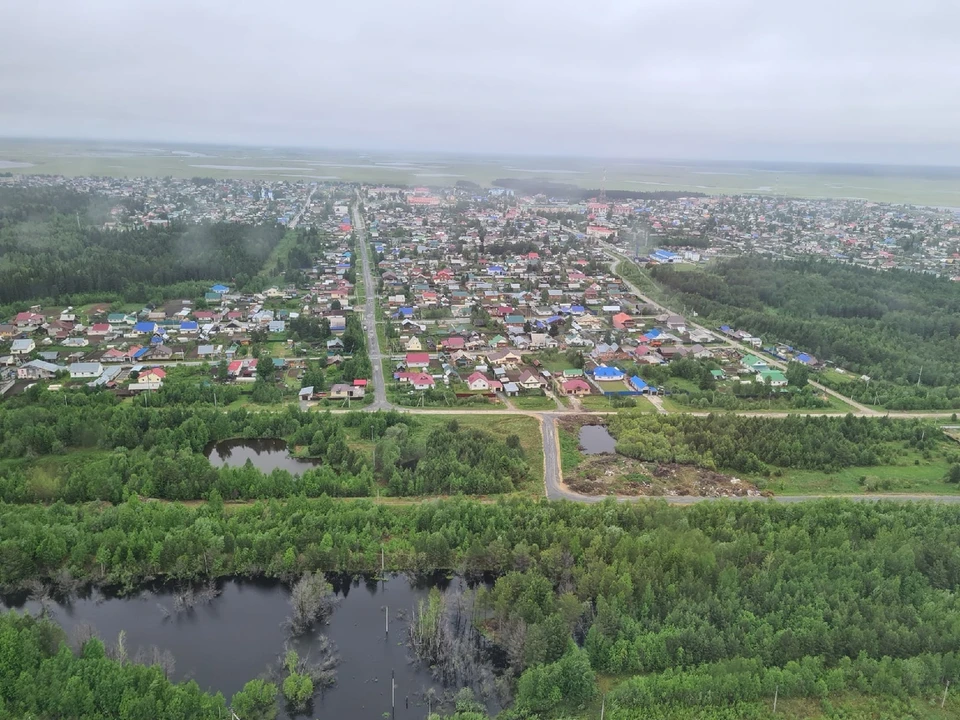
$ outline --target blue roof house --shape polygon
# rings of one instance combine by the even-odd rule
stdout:
[[[635,390],[639,392],[645,392],[648,390],[648,386],[646,382],[638,376],[634,376],[630,378],[629,382],[631,386]]]
[[[133,332],[144,334],[151,334],[157,331],[157,325],[155,322],[145,321],[140,321],[135,324],[133,328]]]
[[[596,380],[613,381],[622,380],[625,375],[619,368],[610,366],[601,365],[595,368],[593,375]]]
[[[212,292],[220,294],[224,294],[229,292],[229,287],[221,284],[217,284],[211,287]]]

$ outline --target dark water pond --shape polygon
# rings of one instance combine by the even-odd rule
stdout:
[[[173,610],[174,590],[167,587],[120,598],[106,596],[98,592],[48,603],[49,613],[73,641],[78,627],[90,624],[109,647],[115,644],[120,631],[126,632],[125,643],[129,657],[154,646],[171,653],[175,659],[174,680],[194,679],[204,691],[222,692],[228,701],[249,680],[262,676],[283,651],[288,635],[283,623],[290,614],[288,586],[267,580],[228,580],[219,583],[221,594],[210,602],[166,617],[160,606]],[[331,577],[340,602],[327,623],[290,642],[303,658],[317,646],[320,632],[335,643],[341,660],[335,686],[314,697],[311,717],[380,718],[391,709],[391,670],[396,676],[396,719],[413,720],[426,716],[425,693],[432,687],[439,696],[445,689],[422,663],[415,661],[405,642],[410,615],[420,599],[425,599],[432,586],[444,591],[449,601],[468,588],[466,580],[431,577],[428,581],[415,581],[403,576],[393,576],[381,582],[370,579]],[[14,608],[39,614],[39,602],[8,598],[0,603],[0,610]],[[390,611],[390,634],[385,634],[385,607]]]
[[[275,469],[282,469],[294,474],[299,474],[319,464],[319,460],[298,458],[291,456],[286,442],[282,439],[268,438],[257,438],[253,439],[235,439],[222,441],[209,446],[205,454],[214,466],[243,466],[248,459],[258,469],[265,473],[269,473]]]
[[[585,454],[615,453],[616,441],[610,434],[604,426],[596,425],[583,425],[580,430],[578,439],[581,451]]]

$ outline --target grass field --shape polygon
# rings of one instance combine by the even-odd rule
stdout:
[[[529,395],[525,396],[520,396],[509,399],[517,409],[526,410],[553,410],[557,408],[555,401],[550,397],[542,395]]]
[[[498,178],[541,179],[595,189],[605,180],[607,190],[687,190],[713,194],[769,194],[808,197],[861,198],[885,202],[906,202],[953,207],[960,189],[960,173],[941,173],[935,178],[919,170],[892,166],[879,173],[876,167],[826,165],[768,164],[569,158],[479,157],[474,155],[397,153],[210,146],[191,146],[192,156],[181,155],[186,147],[109,143],[2,140],[0,144],[0,160],[28,165],[8,168],[14,172],[76,176],[89,175],[242,178],[295,181],[341,180],[380,183],[449,185],[461,179],[489,185]]]
[[[943,479],[949,468],[947,461],[941,458],[925,461],[918,453],[905,453],[900,460],[901,464],[888,466],[852,467],[833,472],[798,470],[783,470],[782,477],[768,478],[752,478],[758,486],[779,495],[900,493],[911,494],[960,495],[960,485],[946,483]]]

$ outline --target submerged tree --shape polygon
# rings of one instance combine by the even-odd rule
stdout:
[[[292,614],[288,619],[287,623],[293,635],[302,634],[316,621],[325,619],[334,609],[336,602],[332,587],[320,573],[311,573],[307,572],[293,587],[290,599]]]

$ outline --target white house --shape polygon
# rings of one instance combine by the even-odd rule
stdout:
[[[467,381],[467,385],[471,391],[488,391],[490,387],[489,380],[481,373],[475,372],[470,375]]]
[[[11,345],[11,355],[26,355],[34,351],[36,347],[34,339],[18,339],[13,341]]]
[[[75,362],[67,366],[72,379],[90,379],[99,377],[103,373],[104,369],[100,362]]]

